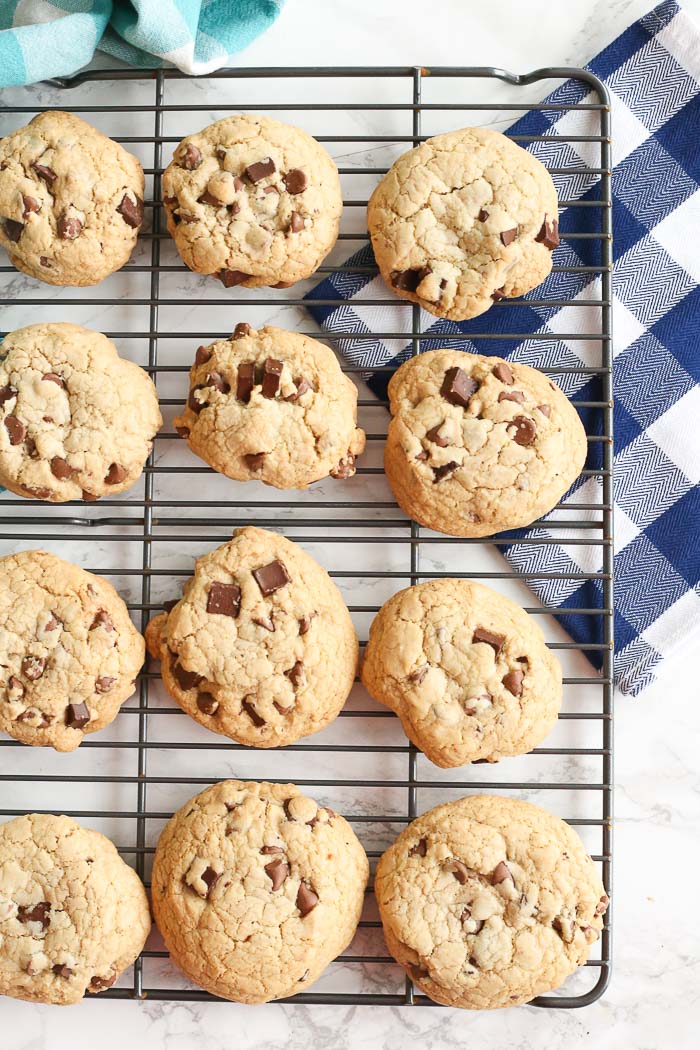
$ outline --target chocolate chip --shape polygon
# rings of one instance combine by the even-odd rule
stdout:
[[[109,691],[115,683],[116,678],[107,676],[97,677],[95,684],[95,689],[97,693],[103,694]]]
[[[46,930],[49,926],[51,921],[49,913],[51,909],[50,903],[46,901],[42,901],[32,907],[28,906],[18,906],[17,917],[18,921],[24,924],[31,922],[37,922],[41,924],[42,930]]]
[[[264,866],[264,870],[272,882],[272,891],[274,892],[280,889],[289,875],[290,869],[286,861],[278,859]]]
[[[278,712],[283,715],[288,715],[293,709],[294,703],[290,704],[290,706],[286,707],[281,706],[275,699],[272,704]]]
[[[311,624],[312,618],[316,615],[315,611],[314,613],[304,616],[298,620],[299,635],[305,635],[309,631]]]
[[[26,434],[26,427],[15,415],[8,415],[4,421],[11,445],[15,446],[21,443]]]
[[[275,633],[275,626],[271,616],[270,618],[252,617],[252,621],[254,624],[271,633]]]
[[[211,359],[213,351],[211,347],[201,346],[197,348],[195,356],[195,365],[200,365],[207,362]]]
[[[81,221],[75,217],[63,215],[59,219],[57,223],[57,230],[59,238],[67,240],[75,240],[80,234],[83,228]]]
[[[509,879],[514,880],[510,870],[505,862],[501,861],[494,870],[491,876],[492,885],[497,885]]]
[[[232,338],[236,339],[251,335],[253,330],[249,324],[245,322],[237,324],[233,332]]]
[[[198,202],[207,204],[216,208],[223,207],[224,202],[215,197],[209,190],[205,190],[205,192],[198,198]]]
[[[260,716],[251,702],[247,701],[243,701],[241,705],[242,709],[248,716],[255,727],[262,727],[265,723],[265,719]]]
[[[500,392],[498,398],[498,402],[509,401],[521,404],[525,403],[525,397],[523,392],[515,390],[511,392]]]
[[[47,186],[51,186],[57,179],[57,174],[49,167],[35,162],[32,167],[38,177],[45,182]]]
[[[558,232],[558,220],[553,220],[550,224],[545,217],[541,227],[535,238],[536,242],[541,243],[551,251],[555,249],[560,244],[560,240]]]
[[[217,710],[219,705],[217,700],[212,694],[202,691],[198,693],[196,704],[199,710],[206,715],[213,715]]]
[[[112,462],[104,479],[105,484],[112,485],[120,484],[127,478],[127,470],[122,465]]]
[[[93,976],[88,987],[88,992],[95,993],[105,990],[113,986],[117,978],[116,972],[108,977],[97,976]]]
[[[286,397],[285,400],[289,402],[296,402],[307,392],[312,389],[311,384],[303,377],[294,379],[294,383],[296,388],[294,392]]]
[[[95,615],[89,629],[92,630],[101,627],[110,632],[116,630],[106,611],[101,609]]]
[[[449,445],[449,441],[443,437],[440,436],[439,432],[443,425],[443,423],[441,423],[427,431],[426,436],[427,439],[432,441],[440,447],[446,447]]]
[[[9,400],[17,396],[17,389],[8,384],[1,388],[0,389],[0,406],[4,405]]]
[[[66,388],[66,383],[64,379],[59,375],[55,373],[50,372],[42,376],[42,380],[51,382],[55,384],[64,389]]]
[[[28,195],[22,195],[23,205],[23,217],[26,218],[31,213],[35,213],[41,211],[41,205],[36,199]]]
[[[10,241],[15,243],[18,242],[24,229],[24,224],[8,218],[3,220],[3,224],[6,235]]]
[[[244,362],[238,365],[236,396],[238,401],[248,404],[252,391],[255,385],[255,364],[252,362]]]
[[[297,688],[305,683],[305,675],[303,661],[297,660],[291,669],[286,670],[284,673],[286,677],[288,677],[292,685]]]
[[[212,867],[207,867],[201,876],[201,880],[205,883],[207,890],[206,897],[209,897],[213,888],[220,877],[220,874],[215,871]]]
[[[272,174],[277,170],[274,162],[269,156],[246,167],[245,172],[251,182],[255,183]]]
[[[531,445],[535,439],[537,431],[534,421],[528,417],[522,416],[517,416],[508,424],[516,427],[515,432],[513,435],[513,439],[518,445],[525,446]]]
[[[200,402],[195,396],[196,392],[204,389],[204,384],[198,384],[191,389],[188,398],[188,406],[195,414],[199,414],[204,409],[205,404]]]
[[[241,271],[222,268],[215,274],[221,282],[227,289],[241,284],[248,280],[252,275],[245,273]]]
[[[289,227],[289,232],[294,233],[301,232],[305,227],[304,217],[298,212],[294,211],[291,216]]]
[[[70,704],[66,707],[65,720],[66,727],[77,729],[83,728],[90,720],[90,714],[86,704],[82,703]]]
[[[214,581],[210,586],[207,599],[206,610],[210,614],[227,616],[233,618],[237,618],[240,612],[241,600],[241,589],[237,583],[225,583]]]
[[[494,633],[482,627],[478,627],[473,631],[472,643],[482,643],[490,645],[494,649],[495,655],[499,654],[505,641],[505,637]]]
[[[64,480],[68,478],[73,474],[73,470],[65,459],[55,455],[50,462],[50,468],[53,476],[60,480]]]
[[[253,570],[253,575],[261,591],[262,595],[266,597],[272,594],[290,582],[290,578],[284,564],[277,559],[263,567]]]
[[[404,270],[402,271],[392,271],[390,279],[394,288],[398,290],[404,290],[412,293],[416,292],[417,288],[424,279],[431,271],[426,267]]]
[[[427,461],[429,458],[429,453],[425,450],[423,450],[415,456],[415,459],[419,461]]]
[[[483,208],[481,208],[478,213],[477,219],[481,222],[486,222],[489,217],[489,212]]]
[[[40,265],[46,268],[51,268],[52,264],[48,257],[44,256],[40,256]]]
[[[307,188],[308,182],[307,175],[303,170],[297,169],[292,169],[283,176],[286,190],[292,195],[296,195],[302,192]]]
[[[500,238],[504,246],[508,246],[516,239],[518,231],[517,227],[500,232]]]
[[[408,856],[416,856],[425,857],[427,852],[427,839],[422,837],[419,842],[409,849]]]
[[[8,692],[14,694],[13,698],[20,699],[24,696],[26,691],[24,685],[18,677],[11,675],[8,681]]]
[[[171,672],[180,688],[184,691],[188,691],[197,687],[203,680],[203,676],[188,670],[182,666],[178,659],[175,659],[171,666]]]
[[[429,664],[425,664],[408,675],[408,681],[414,684],[421,684],[427,675],[429,668]]]
[[[55,964],[52,968],[52,972],[56,975],[61,977],[67,979],[73,976],[75,971],[72,968],[65,964]]]
[[[480,385],[459,367],[452,367],[446,371],[440,392],[442,397],[451,404],[466,408],[471,397]]]
[[[175,429],[177,433],[180,437],[186,438],[190,435],[190,430],[187,426],[181,425],[176,425]]]
[[[522,671],[518,670],[514,670],[505,675],[501,682],[507,690],[514,696],[519,697],[522,695],[522,687],[524,676]]]
[[[81,490],[81,497],[84,502],[93,502],[98,500],[99,496],[96,495],[85,490]]]
[[[500,381],[506,385],[512,385],[514,381],[514,377],[511,369],[505,361],[500,361],[493,369],[493,375]]]
[[[317,894],[309,885],[302,881],[300,883],[296,899],[296,904],[301,913],[302,917],[306,916],[309,913],[316,907],[319,902],[319,898]]]
[[[452,474],[460,465],[456,462],[452,461],[448,463],[435,468],[433,468],[434,472],[434,483],[437,483]]]
[[[226,394],[230,393],[230,385],[226,380],[223,375],[217,371],[213,371],[207,374],[205,385],[212,387],[221,393]]]
[[[551,416],[551,406],[547,404],[543,404],[536,407],[545,417],[550,418]]]
[[[491,299],[495,302],[500,300],[505,297],[505,294],[502,287],[494,290],[491,294]]]
[[[452,873],[459,883],[463,885],[467,882],[470,873],[468,867],[461,861],[455,859],[448,864],[446,870]]]
[[[262,396],[270,399],[274,398],[279,389],[280,383],[280,379],[283,367],[283,362],[271,358],[267,358],[264,363],[263,367],[262,388]]]
[[[137,196],[132,197],[125,193],[120,204],[117,208],[117,212],[121,214],[126,224],[132,228],[139,228],[143,221],[144,206],[143,200]]]
[[[251,471],[258,471],[262,469],[267,454],[263,452],[248,454],[242,456],[246,465]]]
[[[233,181],[234,191],[239,192],[245,188],[245,183],[242,178],[236,176]]]
[[[47,662],[45,658],[34,656],[27,656],[22,660],[21,669],[23,675],[31,681],[36,681],[43,675]]]
[[[345,480],[355,475],[356,471],[354,455],[348,451],[347,456],[339,461],[339,465],[329,472],[331,478],[338,480]]]
[[[283,854],[284,850],[282,847],[274,845],[264,845],[259,852],[263,855],[268,855]]]
[[[200,149],[192,143],[187,143],[178,160],[178,164],[182,167],[188,170],[194,170],[202,163],[202,155]]]

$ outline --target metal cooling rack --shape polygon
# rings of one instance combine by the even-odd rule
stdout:
[[[345,594],[362,640],[379,605],[399,588],[433,576],[457,575],[486,580],[536,614],[564,665],[565,702],[558,726],[546,742],[529,756],[455,770],[438,770],[407,743],[393,714],[374,704],[358,684],[340,718],[323,732],[280,751],[250,751],[189,721],[162,690],[157,667],[146,666],[135,695],[112,726],[86,741],[73,755],[58,755],[2,739],[2,817],[33,810],[66,812],[109,835],[147,883],[157,834],[173,811],[204,785],[231,775],[294,781],[351,819],[373,862],[413,816],[448,798],[482,790],[531,798],[568,820],[579,830],[611,891],[612,803],[612,427],[610,110],[605,87],[587,71],[552,67],[520,77],[492,68],[418,68],[266,69],[225,70],[194,82],[175,71],[95,71],[32,89],[12,89],[3,94],[0,135],[25,123],[36,111],[56,107],[77,112],[139,155],[147,174],[146,224],[130,264],[94,289],[54,289],[17,275],[10,265],[0,266],[5,331],[40,320],[75,320],[106,332],[127,356],[146,367],[157,383],[166,420],[140,483],[122,497],[93,504],[48,505],[6,496],[0,499],[1,551],[43,546],[111,579],[124,596],[141,629],[191,572],[192,557],[229,538],[233,528],[247,522],[280,529],[301,543],[329,569]],[[601,400],[577,403],[598,417],[589,440],[602,442],[602,469],[586,472],[600,479],[600,500],[569,508],[547,527],[594,555],[603,568],[568,578],[600,582],[600,604],[577,612],[602,621],[601,645],[578,646],[555,623],[559,610],[537,606],[517,575],[493,551],[503,541],[450,539],[429,532],[405,518],[392,500],[380,467],[387,412],[363,385],[361,369],[346,367],[361,388],[360,422],[368,432],[368,450],[352,482],[321,482],[309,493],[280,493],[252,483],[244,487],[215,475],[176,441],[170,420],[185,398],[188,366],[198,343],[227,336],[240,319],[257,325],[267,320],[320,337],[303,309],[303,291],[236,290],[225,295],[214,281],[187,273],[163,228],[159,176],[179,138],[231,112],[247,110],[277,114],[317,136],[338,160],[346,200],[340,242],[318,273],[371,269],[348,266],[345,259],[365,241],[364,208],[373,184],[401,152],[436,132],[472,122],[504,128],[524,110],[563,110],[571,120],[571,141],[595,151],[590,165],[551,170],[555,178],[599,176],[599,197],[584,204],[562,200],[563,206],[593,208],[600,220],[596,230],[566,235],[593,240],[599,250],[598,266],[572,268],[597,276],[601,299],[556,303],[572,319],[579,307],[587,320],[560,337],[590,342],[589,365],[546,371],[599,376]],[[371,892],[355,942],[311,991],[289,1001],[307,1003],[429,1005],[387,954]],[[173,970],[155,931],[142,956],[118,985],[96,998],[211,999]],[[586,1006],[602,995],[610,974],[611,934],[609,918],[595,957],[558,992],[534,1001],[542,1007]],[[584,102],[538,106],[546,81],[583,80],[588,93]],[[423,332],[420,309],[405,303],[413,322],[408,333],[391,333],[419,354]],[[580,651],[602,648],[602,674],[595,674]],[[596,118],[595,134],[575,135],[575,117]],[[370,308],[396,299],[388,292],[363,304]],[[532,334],[512,331],[503,337],[516,342]],[[335,338],[360,337],[349,329]]]

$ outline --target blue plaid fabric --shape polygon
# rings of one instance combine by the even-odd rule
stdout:
[[[622,691],[637,695],[655,678],[661,661],[700,628],[700,490],[700,174],[700,32],[673,0],[667,0],[631,27],[592,61],[589,68],[606,83],[613,99],[615,273],[614,277],[616,605],[615,681]],[[525,341],[514,347],[512,340],[471,341],[470,332],[526,331],[569,335],[599,330],[591,307],[561,309],[534,305],[537,300],[601,299],[600,279],[589,274],[558,272],[516,306],[493,310],[471,322],[455,323],[424,316],[427,334],[421,346],[432,349],[430,332],[464,334],[461,349],[511,358],[539,367],[590,364],[591,344],[575,338]],[[310,296],[340,301],[338,306],[309,308],[326,332],[367,332],[368,339],[336,342],[352,364],[376,366],[403,360],[409,348],[396,340],[390,345],[372,336],[372,331],[402,332],[410,322],[409,311],[391,306],[362,310],[362,300],[381,294],[380,277],[340,273],[319,284]],[[538,111],[529,113],[510,129],[514,134],[553,136],[529,148],[550,167],[599,167],[598,143],[562,143],[558,138],[587,131],[580,111]],[[506,548],[505,555],[519,571],[571,574],[602,571],[602,547],[561,543],[545,547],[527,543]],[[598,240],[566,239],[566,233],[599,230],[599,209],[567,208],[561,214],[562,245],[553,253],[556,266],[600,264]],[[529,584],[545,604],[571,609],[601,607],[600,581],[536,580]],[[560,199],[595,200],[601,191],[595,175],[555,175]],[[577,642],[600,643],[603,617],[586,617],[570,613],[560,620]],[[556,378],[575,401],[601,400],[601,388],[596,377],[566,375]],[[564,498],[574,504],[601,504],[601,478],[585,477]],[[595,101],[581,81],[571,81],[558,88],[546,101],[573,103]],[[557,541],[562,533],[547,529],[547,520],[563,520],[556,510],[536,530],[522,531],[518,538],[549,536]],[[352,258],[357,265],[374,263],[369,245]],[[601,466],[601,445],[593,443],[587,466]],[[590,434],[599,416],[581,411]],[[579,520],[596,513],[576,510]],[[595,116],[588,133],[599,133]]]

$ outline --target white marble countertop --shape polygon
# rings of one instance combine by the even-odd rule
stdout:
[[[567,1050],[578,1045],[625,1050],[679,1050],[696,1045],[700,1011],[700,955],[693,885],[700,861],[700,798],[696,760],[700,750],[700,686],[687,654],[665,670],[664,677],[640,701],[618,698],[616,733],[615,945],[612,983],[602,999],[586,1010],[545,1011],[527,1007],[481,1015],[442,1009],[268,1005],[260,1007],[192,1003],[88,1001],[66,1010],[0,999],[1,1045],[8,1050],[124,1050],[125,1045],[170,1050],[298,1050],[393,1049],[399,1045],[435,1050],[456,1046],[509,1050],[547,1045],[550,1050]],[[652,4],[641,0],[496,0],[482,5],[470,0],[401,0],[290,0],[277,24],[241,55],[240,65],[497,65],[521,73],[543,65],[582,65]],[[106,319],[95,309],[65,316],[97,327],[116,327],[116,315]],[[16,327],[35,319],[27,308],[4,320],[2,328]],[[72,547],[68,556],[88,566],[96,548],[81,552]],[[686,7],[700,19],[700,0],[687,0]],[[50,101],[38,92],[36,105]],[[21,277],[12,294],[21,294]]]

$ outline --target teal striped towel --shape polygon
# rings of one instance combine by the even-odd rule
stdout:
[[[201,75],[231,64],[231,58],[271,25],[281,10],[284,0],[0,0],[0,87],[27,84],[58,76],[69,76],[88,64],[97,49],[136,67],[157,68],[170,64],[189,74]]]

